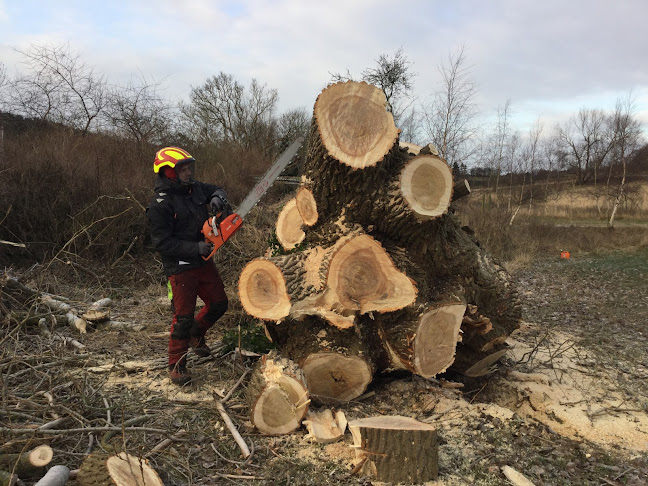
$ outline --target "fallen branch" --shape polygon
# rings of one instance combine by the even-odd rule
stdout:
[[[0,427],[0,433],[5,433],[10,435],[31,434],[41,433],[45,435],[67,435],[79,433],[104,432],[110,432],[114,433],[125,432],[148,432],[153,433],[166,434],[168,431],[164,429],[141,427],[127,427],[123,428],[119,427],[94,427],[65,429],[48,429],[18,428],[14,429],[6,427]]]
[[[51,468],[34,486],[61,486],[65,485],[70,476],[70,472],[69,468],[63,465],[56,465]]]
[[[245,459],[250,455],[250,451],[247,445],[242,437],[234,425],[226,411],[222,402],[216,399],[216,407],[220,414],[226,426],[234,438],[236,442],[241,450]]]

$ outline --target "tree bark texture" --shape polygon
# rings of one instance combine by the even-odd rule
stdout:
[[[396,416],[378,416],[351,421],[348,425],[353,437],[357,460],[364,461],[362,469],[364,473],[379,480],[394,484],[398,483],[417,484],[434,480],[438,474],[438,446],[436,429],[432,426],[408,417]]]
[[[41,445],[31,450],[20,454],[4,454],[0,455],[0,467],[6,470],[12,471],[23,479],[38,477],[42,475],[44,471],[44,467],[50,463],[53,457],[53,452],[50,446],[46,445]]]
[[[429,378],[460,362],[460,372],[505,348],[504,340],[518,326],[520,315],[519,299],[506,271],[484,250],[468,228],[464,228],[450,206],[456,185],[448,165],[431,146],[415,155],[400,146],[391,113],[385,111],[385,97],[379,89],[364,83],[346,82],[327,87],[316,100],[303,168],[302,184],[294,201],[301,218],[292,218],[294,229],[283,217],[282,232],[304,232],[298,246],[249,262],[238,281],[242,306],[249,314],[266,321],[266,328],[284,355],[302,367],[312,398],[326,403],[352,399],[362,394],[376,372],[400,367]]]

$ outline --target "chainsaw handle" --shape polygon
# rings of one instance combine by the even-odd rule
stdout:
[[[213,246],[213,248],[211,252],[208,256],[202,256],[202,259],[206,261],[210,260],[215,254],[219,247],[217,247]],[[207,242],[210,243],[212,242]]]
[[[218,249],[239,229],[242,224],[242,219],[238,214],[234,213],[227,215],[222,221],[218,219],[225,213],[218,213],[220,214],[206,220],[201,231],[205,237],[205,242],[213,245],[211,253],[206,257],[201,257],[206,261],[212,258]]]

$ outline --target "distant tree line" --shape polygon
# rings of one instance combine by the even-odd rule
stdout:
[[[278,91],[253,78],[247,86],[223,71],[190,88],[186,100],[177,103],[164,95],[164,83],[140,74],[121,84],[112,81],[66,44],[56,45],[33,45],[20,54],[19,70],[13,75],[0,63],[0,175],[0,241],[39,241],[47,251],[86,251],[115,255],[133,246],[132,232],[139,234],[136,247],[146,240],[145,221],[140,212],[150,196],[152,184],[151,160],[156,150],[163,145],[181,145],[200,160],[200,177],[226,185],[234,202],[241,199],[276,156],[298,136],[306,134],[311,124],[311,108],[294,108],[278,114]],[[387,105],[401,131],[401,140],[421,144],[433,143],[452,168],[456,177],[467,177],[472,183],[490,188],[512,216],[524,204],[548,197],[553,182],[567,175],[577,184],[589,184],[600,208],[606,201],[613,222],[617,207],[630,194],[626,184],[637,171],[646,170],[646,147],[631,96],[620,100],[613,109],[584,108],[563,123],[546,130],[540,120],[525,134],[511,127],[512,102],[508,99],[497,111],[494,125],[485,124],[476,101],[478,92],[464,45],[438,63],[439,83],[430,87],[426,100],[413,95],[414,66],[401,47],[393,54],[382,54],[356,78],[374,84],[384,91]],[[110,224],[125,217],[134,213],[131,232],[110,231]],[[331,82],[355,79],[350,72],[331,75]],[[43,206],[55,217],[42,221]]]

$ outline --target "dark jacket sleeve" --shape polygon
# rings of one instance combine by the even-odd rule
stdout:
[[[175,257],[184,257],[189,258],[199,256],[199,251],[198,242],[194,241],[181,240],[175,237],[173,229],[174,219],[173,211],[169,205],[164,202],[150,205],[147,210],[147,216],[149,223],[152,242],[155,249],[164,255]]]
[[[215,191],[220,189],[224,191],[224,188],[220,186],[212,184],[200,182],[196,182],[202,186],[202,192],[205,194],[206,198],[205,204],[210,202]]]

